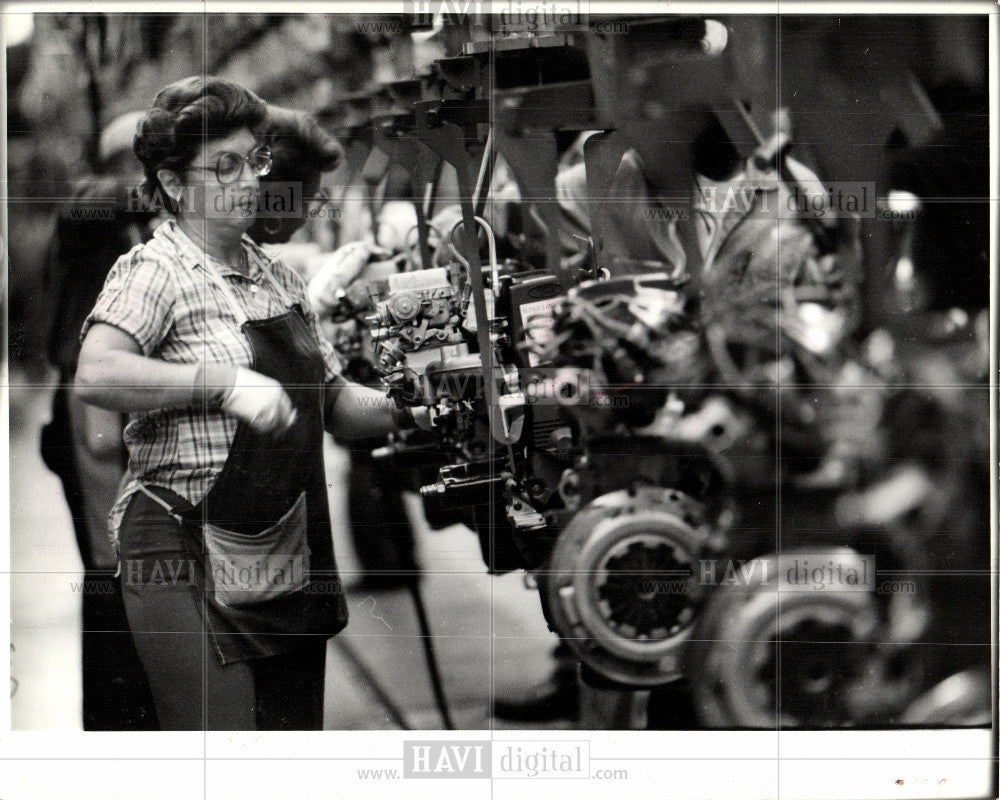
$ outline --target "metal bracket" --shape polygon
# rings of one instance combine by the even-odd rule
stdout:
[[[466,254],[469,264],[469,277],[476,316],[479,322],[476,333],[482,364],[488,417],[493,438],[503,441],[496,400],[497,391],[495,381],[497,370],[491,336],[478,241],[478,229],[472,203],[473,186],[469,166],[465,130],[449,118],[449,114],[441,112],[444,103],[437,101],[425,101],[414,105],[417,135],[422,142],[455,169],[458,183],[463,222],[462,232]],[[486,121],[470,116],[465,121]]]

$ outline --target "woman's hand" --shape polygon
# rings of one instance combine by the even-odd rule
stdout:
[[[323,257],[323,262],[310,281],[308,287],[308,298],[313,309],[320,316],[327,314],[337,303],[337,291],[344,288],[356,279],[372,258],[386,258],[390,255],[389,251],[366,240],[361,240],[344,245],[333,252]]]
[[[295,421],[297,414],[291,400],[280,383],[271,378],[241,366],[237,371],[233,387],[223,399],[221,405],[222,410],[247,423],[257,432],[278,435],[288,430]]]

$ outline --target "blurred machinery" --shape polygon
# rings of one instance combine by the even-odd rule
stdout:
[[[919,220],[888,223],[841,212],[816,180],[787,158],[796,132],[811,144],[808,159],[828,180],[872,182],[885,209],[901,199],[888,193],[890,135],[917,147],[940,128],[909,46],[932,35],[915,19],[900,30],[868,26],[858,41],[825,19],[667,17],[631,20],[626,33],[520,34],[466,45],[463,53],[435,62],[430,73],[348,102],[354,121],[340,129],[356,168],[376,177],[394,164],[409,175],[417,209],[416,241],[402,272],[343,295],[342,312],[355,347],[360,319],[371,333],[371,361],[397,405],[429,408],[435,430],[402,435],[377,453],[418,484],[432,527],[463,520],[475,529],[490,571],[531,570],[548,620],[590,670],[625,687],[653,688],[686,678],[703,726],[740,727],[871,725],[910,719],[977,720],[982,708],[962,717],[954,687],[975,682],[959,675],[906,710],[933,683],[984,661],[984,650],[962,665],[932,644],[956,616],[937,596],[950,590],[934,570],[982,568],[989,554],[985,483],[970,494],[969,469],[982,481],[987,468],[985,320],[964,312],[920,314],[900,263],[913,258],[911,229]],[[820,197],[820,207],[748,222],[708,267],[685,241],[687,266],[649,259],[604,198],[630,147],[658,167],[645,177],[657,197],[688,197],[697,167],[691,119],[719,122],[739,157],[785,189]],[[597,131],[584,148],[592,230],[584,266],[566,267],[557,242],[557,142],[579,131]],[[545,242],[500,259],[487,194],[499,160],[515,175],[521,204]],[[447,173],[458,209],[445,230],[432,224],[435,197]],[[949,553],[934,545],[943,520],[964,504],[969,511]],[[854,57],[871,50],[909,55],[855,68]],[[983,433],[976,446],[959,445],[950,432],[971,424]],[[862,137],[848,108],[859,102],[874,110]],[[781,82],[773,56],[777,36],[782,36]],[[856,291],[861,273],[868,277],[860,309]],[[902,589],[883,592],[886,575]],[[953,461],[932,457],[943,446]],[[811,564],[811,583],[798,577]]]

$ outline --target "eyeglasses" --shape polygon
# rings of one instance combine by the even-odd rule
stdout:
[[[244,165],[249,164],[252,174],[258,177],[263,177],[270,173],[273,163],[273,157],[270,148],[265,145],[258,145],[246,156],[228,151],[220,153],[213,167],[189,167],[193,170],[197,169],[214,172],[219,183],[225,185],[236,183],[243,173]]]

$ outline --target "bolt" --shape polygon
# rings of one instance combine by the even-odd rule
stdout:
[[[545,490],[544,484],[538,480],[533,480],[528,482],[528,492],[533,497],[538,497],[544,494]]]

